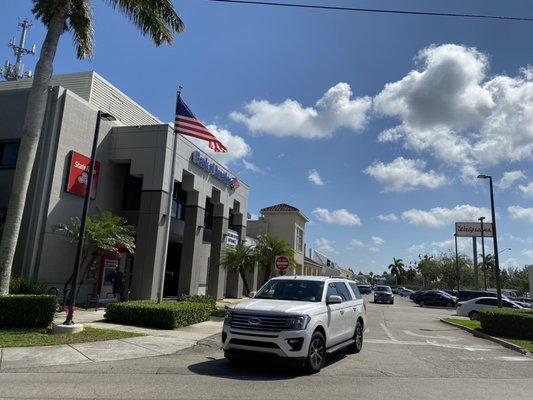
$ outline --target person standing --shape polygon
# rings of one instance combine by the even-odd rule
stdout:
[[[121,271],[119,266],[116,266],[115,270],[112,274],[111,276],[111,280],[113,288],[113,292],[118,302],[122,301],[123,295],[125,274]]]

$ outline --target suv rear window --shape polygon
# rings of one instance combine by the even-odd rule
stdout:
[[[353,283],[350,282],[349,285],[352,290],[352,291],[354,294],[356,299],[360,299],[362,298],[358,287],[357,284]]]

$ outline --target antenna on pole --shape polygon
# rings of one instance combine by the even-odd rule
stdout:
[[[22,28],[18,46],[15,42],[15,37],[12,38],[7,46],[13,50],[15,57],[15,64],[12,64],[8,61],[6,61],[4,67],[0,69],[0,74],[6,81],[15,81],[24,78],[32,78],[32,72],[30,71],[24,72],[23,56],[28,55],[35,55],[35,45],[33,45],[31,49],[26,49],[25,45],[27,33],[32,24],[28,19],[24,19],[23,21],[18,23],[18,26]]]

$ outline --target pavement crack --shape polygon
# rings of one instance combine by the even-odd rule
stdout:
[[[96,361],[92,359],[79,350],[74,347],[71,344],[67,344],[67,346],[71,348],[80,354],[87,359],[92,362],[94,362]]]

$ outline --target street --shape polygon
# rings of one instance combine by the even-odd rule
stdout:
[[[206,339],[197,346],[166,356],[145,358],[114,362],[92,363],[7,371],[0,374],[0,398],[52,399],[63,398],[76,399],[101,398],[124,399],[282,399],[346,398],[375,399],[522,399],[529,398],[533,392],[533,358],[527,357],[442,323],[438,319],[444,316],[455,314],[454,310],[419,307],[405,299],[397,297],[394,306],[368,303],[368,323],[363,350],[359,355],[336,354],[329,357],[328,364],[318,375],[306,376],[278,364],[266,364],[259,360],[251,362],[249,366],[235,367],[224,359],[216,336]]]

